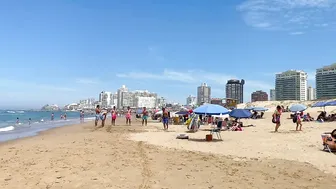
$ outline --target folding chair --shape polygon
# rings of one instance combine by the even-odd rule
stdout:
[[[217,127],[211,130],[210,133],[212,135],[214,135],[215,132],[217,137],[219,140],[222,140],[221,133],[222,125],[222,121],[220,121],[217,123]]]

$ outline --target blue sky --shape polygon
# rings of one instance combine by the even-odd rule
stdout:
[[[2,0],[0,4],[0,107],[5,108],[9,107],[32,108],[39,107],[47,103],[67,104],[88,97],[97,97],[100,90],[114,91],[124,84],[132,90],[147,89],[174,101],[185,102],[185,98],[190,94],[195,95],[197,86],[204,81],[213,87],[213,97],[225,97],[225,84],[227,79],[236,78],[246,80],[244,99],[249,102],[251,92],[258,90],[269,91],[274,85],[274,73],[291,69],[301,69],[309,73],[309,84],[314,85],[314,72],[316,68],[336,62],[335,32],[336,28],[336,0],[227,0],[223,1],[217,0],[159,0],[48,0]]]

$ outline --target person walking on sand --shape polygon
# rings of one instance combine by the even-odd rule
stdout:
[[[101,110],[99,105],[97,105],[95,111],[96,115],[95,116],[95,126],[99,125],[98,124],[99,119],[103,118],[101,116]]]
[[[295,114],[296,118],[296,131],[302,131],[302,126],[301,113],[300,112],[296,112],[296,116]]]
[[[147,126],[148,112],[146,109],[146,107],[143,107],[142,115],[143,113],[142,118],[142,125],[143,127],[145,123],[145,126]]]
[[[169,115],[168,111],[164,108],[162,108],[162,121],[164,128],[164,130],[168,130],[169,116]]]
[[[275,112],[274,110],[274,114],[272,116],[272,122],[276,124],[275,128],[275,132],[278,132],[279,127],[281,126],[280,119],[282,111],[282,110],[281,106],[277,106]]]
[[[127,107],[126,118],[126,125],[131,125],[131,110],[129,106]]]
[[[111,121],[111,125],[114,126],[115,126],[116,119],[117,117],[117,113],[116,108],[114,105],[113,108],[111,112],[111,119],[112,117]]]

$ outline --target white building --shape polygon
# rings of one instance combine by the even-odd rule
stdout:
[[[307,90],[307,100],[315,100],[316,98],[316,89],[310,86],[309,86]]]
[[[275,93],[276,95],[275,89],[270,89],[270,96],[269,100],[271,101],[275,101],[276,99]]]
[[[277,101],[288,100],[298,100],[303,101],[307,100],[307,75],[308,74],[303,71],[294,70],[291,70],[284,72],[277,74],[276,73],[275,90],[275,97]]]
[[[189,95],[186,100],[186,105],[189,106],[195,106],[197,104],[197,100],[195,96]]]
[[[143,107],[150,108],[155,108],[156,106],[156,98],[154,97],[146,97],[136,96],[135,99],[135,107],[139,108]]]
[[[117,108],[119,109],[123,108],[124,104],[123,106],[123,93],[128,92],[128,90],[125,85],[121,85],[123,86],[119,89],[118,88],[117,95]]]
[[[102,107],[105,108],[109,108],[111,107],[112,97],[112,93],[110,92],[102,91],[99,95],[99,99]]]

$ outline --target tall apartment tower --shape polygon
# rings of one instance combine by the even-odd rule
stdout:
[[[316,70],[316,98],[319,99],[329,99],[336,98],[336,63],[334,63],[334,64],[320,68]]]
[[[242,103],[243,103],[243,96],[244,92],[243,88],[244,88],[245,81],[244,79],[240,80],[234,79],[230,79],[232,80],[228,80],[226,86],[226,98],[230,98],[235,99],[237,100],[237,104]]]
[[[276,74],[275,85],[275,97],[277,101],[286,100],[296,100],[303,101],[307,100],[307,75],[308,74],[303,71],[294,70],[290,70],[288,71]]]
[[[211,87],[206,84],[207,83],[202,83],[197,89],[197,101],[198,105],[200,105],[206,103],[210,103],[211,101]]]
[[[276,95],[275,97],[276,92],[275,94],[275,89],[270,89],[270,101],[275,101],[276,99]]]
[[[123,97],[124,97],[123,93],[127,93],[128,91],[128,90],[125,85],[121,85],[123,86],[119,89],[118,88],[117,95],[117,108],[119,109],[123,108]]]
[[[310,85],[307,89],[307,100],[315,100],[316,98],[316,92],[315,88],[314,88],[311,86]]]

